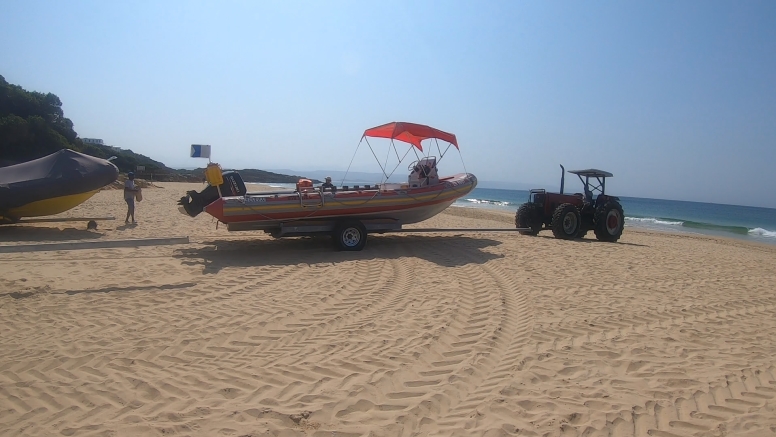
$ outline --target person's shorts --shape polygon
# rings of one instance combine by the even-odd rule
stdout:
[[[134,205],[135,201],[134,197],[128,198],[130,197],[125,197],[125,200],[130,208],[134,208]]]

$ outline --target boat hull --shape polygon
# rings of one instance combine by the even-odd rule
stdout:
[[[366,189],[321,193],[317,190],[299,193],[264,193],[220,198],[205,207],[205,211],[224,223],[235,223],[252,222],[256,224],[255,228],[272,228],[284,223],[301,220],[328,220],[345,218],[358,219],[388,219],[403,224],[416,223],[433,217],[448,207],[459,198],[469,193],[476,187],[477,181],[476,176],[469,174],[461,174],[441,179],[437,185],[413,188],[385,189],[383,185],[377,189]]]
[[[100,190],[95,190],[89,192],[57,197],[33,202],[14,208],[10,208],[7,213],[9,217],[38,217],[58,214],[69,210],[81,204],[96,194]]]

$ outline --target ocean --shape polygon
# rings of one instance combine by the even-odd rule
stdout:
[[[630,227],[672,232],[700,234],[735,238],[772,244],[776,244],[776,209],[695,202],[625,197],[619,196],[625,213],[626,227]],[[455,206],[493,209],[503,211],[516,212],[518,206],[529,199],[529,191],[498,189],[476,188],[469,195],[456,201]]]
[[[679,233],[699,234],[735,238],[772,244],[776,244],[776,209],[695,202],[625,197],[619,196],[625,213],[626,227],[638,228]],[[520,204],[528,200],[529,192],[522,190],[475,188],[470,194],[456,201],[452,206],[489,209],[515,213]],[[275,187],[285,189],[293,189],[295,184],[267,184]]]

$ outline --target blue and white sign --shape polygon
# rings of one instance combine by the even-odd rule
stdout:
[[[211,145],[201,145],[191,144],[191,157],[206,158],[210,159],[211,151]]]

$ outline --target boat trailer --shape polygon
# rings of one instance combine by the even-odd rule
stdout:
[[[322,219],[293,221],[270,225],[266,222],[235,222],[227,224],[228,232],[239,231],[261,230],[275,238],[307,236],[332,236],[339,249],[347,251],[357,251],[363,249],[366,243],[367,235],[371,233],[381,234],[390,233],[447,233],[476,232],[518,232],[527,230],[520,228],[403,228],[399,221],[392,219],[380,219],[336,218],[338,219]]]

